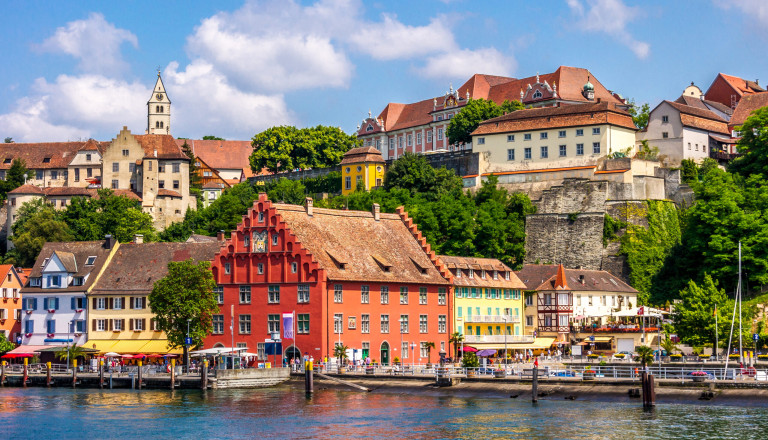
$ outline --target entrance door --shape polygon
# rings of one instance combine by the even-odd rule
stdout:
[[[389,345],[386,341],[381,344],[381,365],[389,365]]]
[[[291,346],[285,350],[285,356],[289,361],[289,362],[293,360],[295,358],[302,358],[301,351],[294,346],[293,345]]]

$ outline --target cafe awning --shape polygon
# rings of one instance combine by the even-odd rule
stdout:
[[[21,345],[11,350],[5,354],[6,358],[14,358],[31,357],[35,356],[38,351],[49,348],[55,348],[60,346],[38,345]]]
[[[595,336],[594,338],[594,342],[597,343],[605,343],[610,342],[614,339],[613,338],[612,336]]]
[[[87,340],[85,347],[98,350],[98,352],[103,353],[111,352],[121,354],[146,354],[155,353],[159,354],[174,353],[178,354],[183,352],[182,348],[169,349],[166,340],[148,340]]]
[[[543,349],[550,348],[555,340],[555,337],[538,337],[531,343],[522,343],[524,344],[517,343],[508,345],[508,348],[517,350],[520,349]]]

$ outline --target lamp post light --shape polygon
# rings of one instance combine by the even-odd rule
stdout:
[[[190,371],[190,356],[189,352],[190,344],[190,328],[191,318],[187,318],[187,330],[185,343],[186,351],[186,357],[185,361],[188,374]]]
[[[66,343],[67,371],[69,368],[69,354],[70,350],[69,347],[70,337],[70,333],[72,333],[72,328],[74,321],[75,320],[71,320],[68,322],[67,337]]]
[[[412,359],[412,373],[413,373],[415,365],[415,355],[414,351],[416,346],[416,343],[415,342],[411,342],[410,347],[411,345]]]
[[[400,330],[401,342],[400,346],[401,352],[401,358],[400,362],[402,366],[404,361],[402,352],[403,340],[403,330],[404,324],[405,322],[403,318],[399,319],[400,326]],[[407,355],[407,348],[406,351],[405,355]]]
[[[334,321],[339,323],[338,324],[338,339],[337,346],[341,347],[341,334],[343,327],[343,318],[340,316],[334,316]],[[341,363],[339,357],[335,356],[336,358],[337,368],[339,367]],[[336,354],[334,349],[334,355]]]

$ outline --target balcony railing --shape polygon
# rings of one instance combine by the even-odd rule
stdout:
[[[509,344],[524,343],[534,343],[535,337],[531,335],[464,335],[464,344],[473,343],[499,343],[503,344],[505,341]]]
[[[522,318],[518,315],[471,315],[464,318],[465,322],[480,323],[520,323]]]

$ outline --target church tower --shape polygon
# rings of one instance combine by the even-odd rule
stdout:
[[[148,121],[147,134],[170,134],[170,115],[171,103],[168,97],[160,75],[160,71],[158,71],[157,80],[153,90],[152,95],[147,103],[148,107]]]

